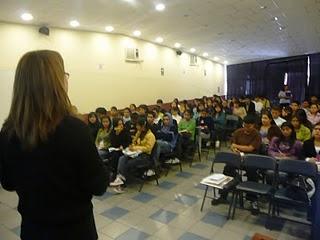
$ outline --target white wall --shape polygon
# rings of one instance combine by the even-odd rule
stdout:
[[[66,71],[70,73],[69,86],[69,95],[73,104],[77,106],[80,112],[89,112],[99,106],[104,106],[109,109],[112,105],[122,108],[132,103],[138,104],[142,103],[151,104],[155,103],[156,99],[161,98],[166,102],[172,101],[176,97],[182,100],[207,95],[224,94],[224,66],[198,57],[199,67],[189,66],[189,55],[184,53],[177,57],[175,50],[147,42],[120,35],[58,29],[50,29],[50,37],[45,36],[38,33],[38,27],[23,25],[0,23],[0,125],[7,115],[9,110],[15,68],[20,57],[27,51],[38,49],[50,49],[59,51],[64,58]],[[134,46],[140,49],[143,62],[138,64],[125,62],[125,49],[129,46]],[[160,70],[163,66],[166,76],[160,76]],[[203,75],[206,68],[207,76]],[[220,93],[217,92],[220,87]]]

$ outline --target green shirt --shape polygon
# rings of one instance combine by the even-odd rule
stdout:
[[[111,127],[109,131],[108,131],[102,128],[100,128],[97,134],[96,140],[95,142],[96,146],[100,149],[107,149],[111,146],[110,137],[111,129]]]
[[[306,127],[302,124],[301,124],[299,129],[295,130],[296,134],[297,141],[298,140],[299,140],[303,142],[311,138],[311,133],[310,129]]]
[[[178,128],[179,132],[185,130],[187,130],[187,132],[191,133],[192,139],[194,139],[196,126],[196,122],[195,119],[191,119],[188,121],[186,121],[183,117],[179,123]]]

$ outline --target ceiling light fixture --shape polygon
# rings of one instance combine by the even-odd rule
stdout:
[[[267,7],[262,5],[261,4],[260,9],[266,9]]]
[[[164,11],[166,7],[163,3],[160,3],[156,5],[155,9],[158,11]]]
[[[158,43],[161,43],[165,40],[161,37],[157,37],[155,41]]]
[[[196,49],[195,48],[191,48],[190,51],[192,53],[196,52]]]
[[[203,55],[203,57],[208,57],[210,55],[206,52],[204,52]]]
[[[114,31],[114,27],[112,26],[106,26],[105,29],[107,32],[113,32]]]
[[[273,20],[278,21],[278,18],[276,17],[273,18],[275,19]]]
[[[141,36],[141,31],[137,30],[136,29],[133,33],[133,35],[137,37]]]
[[[285,29],[285,27],[281,26],[279,26],[279,30],[281,31]]]
[[[176,48],[180,48],[181,46],[181,44],[179,43],[175,43],[174,46]]]
[[[76,20],[72,20],[72,22],[71,20],[69,24],[71,25],[69,26],[76,27],[80,26],[80,23]]]
[[[32,14],[28,13],[24,13],[21,15],[21,19],[25,21],[29,21],[33,20],[33,18]]]

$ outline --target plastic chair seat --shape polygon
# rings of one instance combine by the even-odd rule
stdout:
[[[260,194],[264,194],[265,195],[271,193],[273,187],[271,186],[256,182],[246,181],[248,182],[243,182],[239,183],[236,187],[237,190],[248,192],[252,192]]]

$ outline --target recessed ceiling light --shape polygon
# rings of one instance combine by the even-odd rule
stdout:
[[[272,18],[276,21],[278,21],[278,18],[276,17]]]
[[[136,29],[133,33],[133,35],[137,37],[141,36],[141,31],[137,30]]]
[[[161,43],[165,40],[161,37],[157,37],[155,41],[158,43]]]
[[[69,26],[76,27],[80,26],[80,23],[76,20],[72,20],[72,22],[71,20],[69,24],[71,25]]]
[[[285,29],[285,27],[281,26],[279,26],[279,30],[281,31]]]
[[[181,46],[181,44],[179,43],[175,43],[174,46],[176,48],[180,48]]]
[[[267,7],[262,5],[261,4],[260,9],[266,9]]]
[[[105,29],[107,32],[111,32],[114,31],[114,27],[112,26],[106,26]]]
[[[196,52],[196,49],[195,48],[191,48],[190,51],[192,53]]]
[[[214,57],[214,61],[218,61],[220,59],[218,57]]]
[[[204,52],[203,55],[203,57],[208,57],[210,55],[206,52]]]
[[[166,7],[165,6],[163,3],[160,3],[156,5],[155,9],[158,11],[164,11]]]
[[[228,61],[226,61],[222,62],[226,65],[228,64]]]
[[[21,15],[21,19],[25,21],[29,21],[33,20],[33,18],[32,14],[28,13],[24,13]]]

